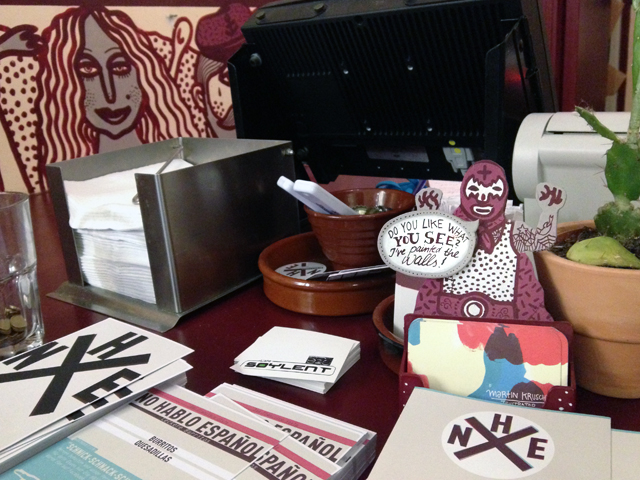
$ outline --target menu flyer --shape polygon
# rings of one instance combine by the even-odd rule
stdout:
[[[106,319],[82,330],[0,362],[0,409],[11,414],[3,416],[0,440],[0,454],[17,442],[32,435],[41,429],[115,392],[189,354],[193,350],[180,344],[144,330],[114,319]]]
[[[14,478],[21,470],[24,478],[58,479],[87,478],[131,480],[139,479],[170,480],[181,478],[230,480],[286,438],[287,434],[262,421],[250,418],[178,386],[171,386],[161,390],[155,388],[128,405],[104,417],[5,473],[0,479]]]
[[[144,479],[165,480],[193,478],[208,480],[352,480],[360,478],[375,456],[375,433],[237,386],[223,384],[205,398],[177,385],[165,384],[151,389],[123,407],[110,413],[19,464],[12,466],[0,476],[0,480],[19,479],[38,480],[107,479],[128,480]],[[337,457],[330,455],[340,440],[352,445],[347,456]],[[297,435],[307,429],[323,434],[322,438],[309,441]],[[232,400],[223,391],[248,402]]]

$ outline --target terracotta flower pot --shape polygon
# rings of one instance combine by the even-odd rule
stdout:
[[[568,320],[572,325],[575,333],[573,353],[577,384],[590,391],[607,396],[622,398],[640,398],[640,270],[632,270],[589,266],[566,260],[546,251],[534,253],[539,280],[545,292],[545,306],[555,320]],[[570,222],[559,225],[558,236],[559,242],[572,231],[585,226],[593,226],[593,222]]]

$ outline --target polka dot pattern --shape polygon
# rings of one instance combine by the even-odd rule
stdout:
[[[28,192],[43,190],[44,186],[39,183],[37,172],[37,156],[38,148],[36,135],[37,129],[37,121],[35,102],[38,92],[36,76],[39,67],[35,58],[10,55],[0,60],[0,114],[4,120],[2,124],[19,168],[25,181],[25,186]],[[206,119],[204,113],[204,106],[199,104],[192,94],[195,81],[195,69],[199,52],[192,48],[187,48],[182,56],[176,79],[180,95],[190,111],[199,136],[207,137]],[[149,33],[153,46],[168,67],[173,56],[173,46],[170,39],[155,33]]]
[[[39,187],[37,177],[37,156],[36,127],[37,121],[34,104],[37,93],[35,77],[38,65],[32,57],[8,56],[0,61],[0,112],[5,120],[5,126],[6,134],[14,151],[20,158],[19,166],[28,180],[27,188],[29,192],[33,192]]]
[[[510,239],[512,227],[512,223],[507,223],[500,239],[491,254],[487,254],[484,250],[478,250],[474,255],[471,262],[457,274],[443,280],[443,292],[458,295],[462,295],[474,292],[482,292],[494,300],[508,302],[513,301],[516,276],[517,254],[512,248]]]
[[[203,106],[195,104],[195,100],[192,94],[195,81],[195,68],[199,52],[191,48],[187,48],[182,57],[177,77],[175,80],[178,85],[180,96],[192,112],[192,119],[201,137],[207,136],[206,121],[203,111]],[[156,34],[150,34],[153,46],[169,69],[172,60],[173,50],[171,40]]]

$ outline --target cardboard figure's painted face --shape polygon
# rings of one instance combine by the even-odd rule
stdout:
[[[480,161],[471,166],[467,172],[461,188],[461,209],[472,219],[477,219],[481,222],[492,220],[504,215],[508,193],[506,177],[502,168],[498,165],[489,161]]]
[[[83,85],[84,93],[84,104],[87,119],[95,129],[112,138],[117,138],[134,129],[141,106],[142,98],[137,73],[130,59],[122,50],[118,44],[108,37],[93,17],[89,16],[85,21],[84,28],[85,46],[78,56],[75,67]]]

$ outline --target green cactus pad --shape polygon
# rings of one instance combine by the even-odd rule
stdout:
[[[621,267],[640,269],[640,260],[625,248],[616,240],[610,237],[600,236],[578,242],[571,247],[567,253],[567,258],[573,261],[589,265],[598,266]]]
[[[596,229],[602,234],[614,238],[622,244],[627,245],[632,239],[640,237],[640,208],[634,208],[631,203],[622,201],[608,203],[599,209],[594,219],[596,225]]]
[[[640,196],[640,150],[631,148],[628,144],[622,143],[614,142],[607,153],[607,160],[605,168],[605,176],[607,181],[607,185],[615,198],[622,197],[630,201],[637,200]]]

